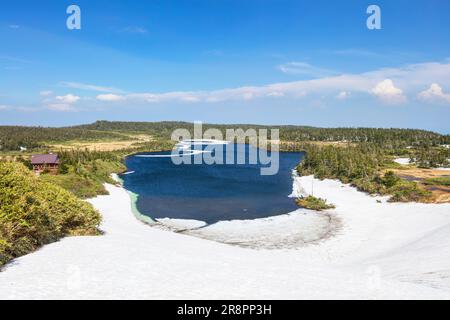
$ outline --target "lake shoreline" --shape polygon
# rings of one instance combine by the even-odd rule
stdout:
[[[210,224],[200,220],[175,218],[154,218],[151,214],[151,210],[145,214],[139,211],[137,205],[138,195],[124,187],[124,179],[114,174],[114,180],[118,181],[130,196],[132,210],[136,218],[152,227],[162,230],[219,242],[225,244],[254,249],[294,249],[317,243],[333,236],[340,228],[340,221],[330,211],[320,212],[300,208],[284,213],[276,214],[264,218],[232,219],[226,219]],[[304,191],[300,192],[297,181],[299,177],[295,169],[291,170],[292,185],[290,194],[286,194],[286,198],[298,198],[304,195]]]
[[[136,219],[150,226],[154,226],[157,222],[150,217],[142,214],[138,209],[137,206],[137,201],[138,195],[125,188],[123,179],[122,178],[121,179],[119,174],[112,174],[111,177],[114,181],[116,181],[118,186],[124,190],[126,191],[129,196],[130,200],[130,204],[131,210]]]

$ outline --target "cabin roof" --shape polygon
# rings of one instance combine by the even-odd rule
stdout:
[[[58,155],[54,154],[46,154],[42,155],[33,155],[31,159],[31,163],[32,165],[49,164],[59,164],[59,160]]]

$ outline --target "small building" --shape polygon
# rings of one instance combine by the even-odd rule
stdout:
[[[41,174],[42,172],[47,171],[53,174],[57,174],[59,167],[59,163],[60,163],[58,155],[54,154],[47,154],[43,155],[33,155],[31,159],[31,164],[35,173],[37,174]]]

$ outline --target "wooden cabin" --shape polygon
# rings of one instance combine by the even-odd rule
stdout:
[[[36,174],[40,174],[46,171],[47,171],[52,174],[58,174],[59,164],[60,163],[58,155],[54,154],[45,154],[43,155],[33,155],[31,159],[31,163],[34,171]]]

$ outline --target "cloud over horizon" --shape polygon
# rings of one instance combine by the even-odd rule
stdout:
[[[72,106],[73,105],[62,103],[51,103],[47,105],[47,109],[52,110],[50,111],[67,112],[73,112],[77,110]]]
[[[425,102],[431,102],[450,103],[450,94],[448,93],[444,93],[442,87],[436,83],[432,83],[434,84],[431,84],[430,88],[426,90],[419,93],[418,96],[419,99]]]
[[[97,95],[96,99],[100,101],[104,101],[111,102],[120,101],[124,100],[124,97],[119,95],[113,94],[100,94],[102,95]]]
[[[383,102],[387,104],[401,104],[406,102],[407,100],[406,96],[403,95],[403,91],[395,86],[391,79],[385,79],[377,84],[371,91],[371,93],[379,98]]]
[[[76,89],[80,90],[91,91],[109,93],[124,93],[124,91],[112,87],[100,86],[95,85],[76,82],[68,82],[62,81],[64,82],[60,82],[61,87]]]
[[[450,94],[445,92],[444,88],[450,88],[450,60],[442,62],[433,62],[414,64],[393,68],[384,68],[368,72],[357,74],[350,73],[323,77],[314,79],[275,83],[259,86],[248,86],[215,90],[154,92],[129,92],[111,87],[77,82],[60,82],[61,87],[99,93],[93,96],[88,94],[83,95],[70,93],[63,95],[56,95],[52,90],[44,90],[39,93],[47,110],[62,112],[86,110],[98,107],[104,108],[111,104],[121,105],[131,103],[136,106],[145,105],[177,103],[186,104],[211,104],[229,102],[240,102],[244,103],[255,101],[302,101],[311,106],[326,105],[331,106],[338,101],[358,99],[359,101],[378,102],[385,105],[406,105],[411,102],[418,101],[429,103],[450,104]]]
[[[249,86],[206,91],[177,91],[161,93],[148,92],[121,94],[103,94],[96,97],[98,101],[108,102],[129,101],[146,103],[150,104],[168,102],[193,103],[212,103],[230,101],[249,101],[259,99],[273,99],[282,98],[299,99],[314,95],[328,96],[340,99],[349,99],[353,97],[350,92],[369,99],[376,98],[385,105],[402,104],[408,101],[407,96],[412,94],[416,95],[418,91],[432,83],[438,82],[450,87],[450,62],[442,63],[430,62],[428,63],[414,64],[396,68],[386,68],[359,74],[346,74],[322,77],[317,79],[275,83],[261,86]],[[428,94],[448,100],[446,95],[433,86],[433,91]]]
[[[337,72],[323,68],[317,67],[307,63],[303,62],[291,62],[278,66],[279,70],[284,73],[294,75],[301,75],[314,78],[318,78],[330,76],[338,74]]]
[[[56,100],[63,102],[61,103],[71,104],[75,103],[81,99],[79,96],[76,96],[72,94],[68,94],[64,96],[55,96]]]

